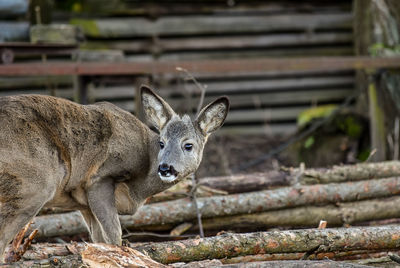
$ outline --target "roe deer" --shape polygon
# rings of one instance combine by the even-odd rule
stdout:
[[[188,115],[178,116],[165,101],[146,86],[141,86],[141,100],[147,120],[160,132],[155,133],[133,115],[109,103],[99,103],[91,105],[81,105],[62,99],[48,96],[30,95],[0,97],[0,262],[3,258],[5,248],[19,230],[33,218],[43,206],[80,210],[88,227],[92,241],[121,245],[121,229],[118,214],[134,214],[147,197],[164,190],[196,171],[202,158],[203,149],[209,135],[222,125],[228,113],[229,101],[225,96],[219,98],[201,110],[193,122]]]

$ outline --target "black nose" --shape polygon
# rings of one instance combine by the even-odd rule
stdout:
[[[176,172],[177,173],[174,168],[174,167],[164,163],[160,165],[159,166],[158,170],[161,175],[167,177],[173,175],[177,176]]]

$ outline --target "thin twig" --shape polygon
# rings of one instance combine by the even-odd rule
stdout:
[[[372,156],[374,156],[377,151],[377,150],[375,147],[370,153],[366,160],[363,162],[369,162],[371,160]]]
[[[196,195],[196,193],[198,185],[194,176],[195,175],[191,176],[192,182],[192,188],[189,194],[196,211],[200,237],[203,238],[204,236],[204,231],[201,218],[201,213],[198,207]],[[204,102],[206,87],[199,83],[195,77],[186,69],[181,67],[176,67],[176,70],[179,71],[184,72],[187,76],[188,79],[192,80],[197,87],[200,91],[200,93],[201,93],[199,102],[196,113],[196,117],[200,112]]]
[[[188,238],[195,237],[195,235],[175,235],[165,234],[161,234],[150,232],[128,232],[128,233],[122,236],[122,238],[128,238],[132,236],[150,236],[164,238]]]
[[[184,72],[187,76],[188,79],[193,81],[194,83],[200,91],[201,94],[200,97],[199,103],[197,108],[196,115],[198,115],[201,110],[202,107],[204,102],[205,94],[206,90],[206,86],[203,85],[199,83],[195,77],[186,69],[181,67],[176,67],[176,70],[179,71]]]
[[[201,238],[204,238],[204,231],[201,218],[201,213],[198,207],[196,194],[198,185],[194,176],[195,175],[191,176],[192,182],[192,187],[193,187],[189,193],[196,211],[198,224],[199,228],[199,233]]]

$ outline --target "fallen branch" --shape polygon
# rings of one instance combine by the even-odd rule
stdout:
[[[316,254],[313,254],[308,257],[309,260],[324,260],[328,259],[337,261],[366,259],[371,258],[378,258],[386,256],[390,254],[395,254],[399,251],[391,252],[379,250],[353,250],[355,251],[335,252],[324,252]],[[300,252],[298,253],[283,253],[267,254],[263,254],[243,256],[233,257],[234,258],[221,259],[222,264],[245,263],[252,262],[271,261],[294,260],[298,260],[302,258],[305,254]]]
[[[367,256],[374,253],[397,250],[400,246],[400,226],[386,226],[383,227],[345,228],[331,229],[316,229],[279,231],[239,234],[226,234],[214,237],[176,241],[153,243],[131,244],[132,248],[150,256],[153,260],[165,264],[177,262],[189,262],[210,259],[221,259],[260,254],[282,260],[285,256],[298,257],[310,250],[317,249],[309,258],[318,259],[325,257],[347,257],[353,255],[362,255]],[[50,258],[54,254],[61,256],[76,255],[86,249],[86,245],[82,244],[69,245],[51,244],[39,244],[32,247],[25,257],[36,258]]]
[[[263,173],[243,174],[227,176],[214,177],[210,177],[200,178],[199,183],[201,185],[207,186],[213,189],[217,189],[225,191],[231,194],[234,193],[241,193],[264,190],[285,186],[289,186],[293,181],[293,177],[288,172],[284,171],[276,171],[274,170]]]
[[[225,234],[220,236],[201,239],[195,239],[172,242],[168,242],[154,243],[137,247],[136,249],[149,255],[152,259],[165,264],[176,262],[187,262],[206,259],[219,259],[247,255],[279,253],[285,253],[306,252],[318,247],[318,252],[327,252],[340,251],[390,249],[397,249],[400,245],[400,226],[386,226],[383,227],[349,228],[327,229],[316,229],[298,230],[265,232],[241,234]]]
[[[177,265],[173,267],[182,268],[209,267],[222,268],[244,268],[242,267],[251,268],[256,268],[260,267],[271,268],[300,268],[304,267],[306,268],[310,267],[321,268],[319,267],[328,268],[363,268],[372,267],[363,265],[344,262],[338,262],[326,260],[320,261],[279,261],[257,262],[243,264],[243,263],[224,265],[218,260],[208,260],[204,261],[190,263]],[[17,262],[17,263],[1,266],[5,268],[29,268],[33,267],[38,268],[75,267],[86,267],[82,259],[79,255],[71,255],[73,256],[60,257],[56,257],[46,260]],[[116,266],[113,262],[114,266],[92,266],[95,267],[163,267],[161,266]]]
[[[224,196],[219,196],[197,199],[199,208],[203,219],[222,216],[257,213],[279,209],[311,205],[335,204],[341,202],[349,202],[359,200],[392,196],[400,193],[400,177],[398,178],[392,178],[336,184],[296,186],[243,194],[239,194]],[[131,227],[136,228],[145,226],[171,224],[175,225],[179,223],[191,221],[196,219],[196,212],[191,201],[187,199],[165,202],[146,205],[139,209],[137,213],[132,216],[128,215],[120,216],[121,224],[127,228]],[[69,235],[86,232],[86,228],[83,222],[82,218],[78,212],[72,212],[63,214],[51,215],[36,217],[32,227],[39,230],[38,237],[48,236]]]
[[[262,228],[272,228],[277,226],[282,227],[309,227],[316,226],[321,219],[327,220],[329,227],[341,226],[348,224],[353,224],[365,222],[373,220],[400,218],[400,197],[396,197],[368,200],[345,203],[339,203],[334,205],[318,206],[309,206],[250,214],[210,218],[203,220],[203,228],[209,231],[216,230],[254,230]],[[197,229],[195,225],[190,231],[193,232]],[[165,226],[160,225],[160,230],[164,230]],[[152,226],[152,230],[156,230],[156,226]]]
[[[337,183],[347,181],[354,181],[365,180],[389,177],[400,176],[400,161],[386,161],[388,162],[370,163],[363,163],[354,165],[334,166],[332,168],[306,169],[300,179],[300,182],[304,184],[315,184],[319,183],[323,184],[330,183]]]
[[[288,187],[272,190],[224,196],[218,196],[206,198],[198,198],[198,207],[200,208],[203,219],[207,218],[230,215],[246,214],[307,205],[318,205],[367,199],[391,196],[400,193],[400,178],[389,178],[387,179],[373,180],[350,183]],[[136,227],[150,225],[174,224],[193,220],[197,217],[191,201],[185,199],[167,202],[154,204],[142,207],[134,216],[121,216],[120,218],[123,225],[127,227]]]
[[[328,268],[371,268],[371,266],[356,264],[345,262],[338,262],[326,260],[320,261],[310,261],[299,260],[295,261],[279,261],[257,262],[249,263],[244,266],[240,264],[225,266],[218,266],[222,268],[224,267],[228,268],[244,268],[242,267],[251,268],[257,268],[261,267],[268,268],[309,268],[307,267],[315,268],[319,267]]]

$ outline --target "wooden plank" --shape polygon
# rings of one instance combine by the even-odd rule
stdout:
[[[0,2],[0,18],[12,18],[20,16],[26,14],[28,10],[29,4],[29,0],[3,0],[1,1]]]
[[[29,89],[29,88],[14,90],[0,90],[0,96],[6,96],[15,95],[28,94],[49,95],[51,95],[51,90],[52,92],[53,88],[45,88],[43,85],[43,88],[39,88]],[[74,93],[72,88],[68,88],[62,89],[57,88],[54,90],[55,96],[65,98],[71,100],[73,100]]]
[[[127,1],[104,1],[99,5],[98,1],[90,0],[83,2],[83,17],[88,14],[97,16],[147,16],[156,17],[168,15],[222,14],[272,14],[277,13],[312,12],[316,13],[320,12],[347,11],[351,11],[351,3],[344,1],[331,3],[324,1],[322,5],[315,1],[311,6],[310,3],[297,1],[281,1],[277,2],[257,1],[235,1],[233,5],[226,1],[166,1],[159,2]]]
[[[215,95],[220,94],[240,93],[244,94],[248,93],[263,92],[265,93],[270,91],[307,89],[318,88],[322,89],[326,88],[339,87],[343,86],[348,88],[353,86],[354,82],[354,76],[340,76],[338,77],[318,77],[312,78],[308,77],[302,78],[278,79],[249,80],[227,81],[209,82],[205,84],[207,87],[206,93]],[[108,100],[126,98],[133,99],[135,96],[135,89],[133,85],[123,85],[119,86],[110,86],[96,87],[93,92],[94,96],[97,100]],[[176,85],[156,88],[157,91],[164,96],[169,96],[172,94],[184,96],[186,91],[192,92],[194,95],[198,95],[199,91],[195,85],[189,83],[184,87]]]
[[[157,20],[153,21],[143,18],[121,18],[99,19],[73,19],[69,22],[82,28],[87,37],[106,38],[121,38],[145,36],[189,35],[196,34],[215,34],[263,32],[282,31],[290,30],[293,31],[310,31],[324,29],[351,29],[352,17],[351,13],[341,13],[337,14],[289,14],[265,16],[207,16],[163,17]]]
[[[312,106],[303,106],[301,107],[294,107],[272,108],[263,109],[245,110],[234,110],[230,111],[226,119],[226,123],[257,123],[255,122],[262,123],[267,123],[271,121],[296,120],[298,115],[305,110]]]
[[[174,61],[189,61],[215,59],[261,58],[270,57],[289,57],[310,56],[314,57],[319,56],[352,56],[354,51],[350,45],[347,46],[331,46],[309,47],[276,48],[266,49],[232,50],[226,50],[222,49],[218,51],[200,51],[166,52],[157,56],[157,60],[165,62]],[[134,54],[126,57],[127,61],[150,61],[154,60],[152,55],[141,54],[137,55]]]
[[[331,102],[340,101],[354,92],[353,88],[338,88],[336,89],[326,89],[306,90],[290,92],[281,92],[261,93],[237,95],[231,95],[229,96],[231,103],[232,108],[241,107],[247,107],[251,106],[256,108],[260,105],[266,106],[273,105],[303,104],[317,104],[323,102]],[[215,98],[214,96],[210,97],[206,95],[205,103],[210,102]]]
[[[0,89],[7,90],[7,89],[24,88],[33,88],[46,86],[48,84],[57,85],[58,87],[71,86],[72,84],[72,76],[35,76],[27,77],[0,77]]]
[[[321,88],[339,86],[352,86],[355,81],[353,76],[340,76],[336,77],[310,77],[288,78],[266,79],[251,79],[232,81],[227,81],[205,82],[199,81],[207,87],[206,92],[214,94],[244,93],[250,91],[264,91],[289,90],[306,88],[308,89],[317,87]],[[169,92],[182,92],[183,90],[182,86],[173,85],[175,86],[164,87],[160,87],[159,90]],[[187,91],[196,93],[200,91],[193,83],[187,83],[184,87]]]
[[[346,76],[354,76],[354,71],[350,69],[348,70],[319,70],[297,71],[289,71],[285,70],[279,71],[250,71],[246,72],[246,71],[222,73],[217,72],[213,73],[196,73],[196,79],[202,83],[216,82],[221,81],[236,81],[241,79],[245,80],[256,79],[254,80],[271,79],[286,79],[304,77],[337,76],[341,75]],[[161,84],[168,85],[166,84],[176,83],[176,79],[181,79],[182,75],[175,74],[171,73],[165,73],[161,74],[153,74],[153,78]]]
[[[351,88],[340,88],[336,89],[307,90],[290,92],[281,92],[259,93],[250,94],[230,95],[231,111],[238,108],[245,107],[249,109],[254,108],[259,108],[261,104],[263,107],[274,105],[308,105],[321,103],[342,101],[346,97],[353,94],[354,90]],[[130,100],[116,100],[118,99],[110,101],[121,108],[131,112],[135,111],[134,101]],[[167,100],[173,108],[182,107],[187,107],[187,99],[183,98],[167,98]],[[217,97],[213,96],[206,96],[204,103],[208,103],[212,101]],[[193,99],[193,106],[196,103],[197,99]]]
[[[288,123],[284,124],[272,124],[256,125],[234,126],[230,126],[224,125],[221,129],[216,132],[216,135],[222,136],[223,135],[279,135],[289,135],[295,133],[297,127],[295,123]]]
[[[400,67],[400,57],[383,57],[379,58],[344,56],[342,57],[304,57],[290,58],[286,57],[280,58],[259,58],[255,59],[215,60],[164,62],[120,62],[116,63],[108,62],[98,62],[94,63],[88,62],[83,63],[65,62],[31,63],[20,63],[4,65],[0,65],[0,75],[8,76],[49,75],[119,75],[150,74],[154,75],[167,73],[178,74],[176,67],[185,68],[195,75],[198,73],[208,74],[219,73],[221,74],[232,73],[236,74],[254,72],[260,73],[272,71],[278,72],[283,71],[322,71],[362,69],[389,68],[396,68]]]
[[[0,21],[0,42],[11,41],[28,41],[29,39],[29,23],[27,22],[16,22]]]
[[[163,52],[168,51],[195,50],[230,49],[253,48],[262,48],[264,49],[272,47],[288,46],[311,45],[342,44],[352,44],[352,33],[341,32],[325,33],[321,33],[303,33],[281,34],[260,35],[256,36],[247,35],[243,36],[201,37],[173,38],[160,38],[155,44],[151,39],[143,40],[95,41],[89,41],[82,45],[83,48],[89,48],[115,49],[122,50],[129,53],[150,52],[159,51]]]

